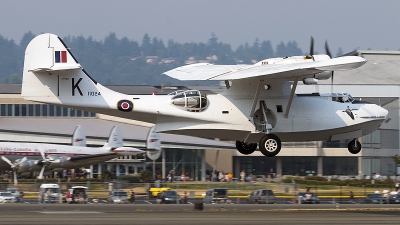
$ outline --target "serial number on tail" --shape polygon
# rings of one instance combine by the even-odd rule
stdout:
[[[99,96],[102,94],[99,92],[88,92],[88,96]]]

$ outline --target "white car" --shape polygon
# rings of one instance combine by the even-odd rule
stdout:
[[[3,203],[12,203],[16,202],[16,199],[11,192],[0,192],[0,202]]]

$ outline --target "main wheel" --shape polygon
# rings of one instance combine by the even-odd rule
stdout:
[[[257,148],[257,143],[247,143],[240,141],[236,141],[236,147],[238,151],[242,154],[249,155],[247,154],[252,154]]]
[[[262,137],[259,143],[259,148],[262,154],[263,154],[268,157],[272,157],[276,155],[280,152],[281,148],[281,143],[280,138],[275,135],[271,134],[267,134],[263,137]]]
[[[349,142],[348,147],[349,152],[353,154],[358,154],[360,152],[362,147],[360,142],[355,140],[353,140]]]

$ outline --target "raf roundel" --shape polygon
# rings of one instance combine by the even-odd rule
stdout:
[[[119,102],[118,100],[117,106],[118,110],[126,112],[132,111],[133,109],[133,103],[129,100],[120,100]]]

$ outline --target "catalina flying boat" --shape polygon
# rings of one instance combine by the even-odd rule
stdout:
[[[83,69],[64,42],[57,35],[46,33],[36,37],[27,45],[23,72],[22,97],[27,100],[58,105],[156,124],[155,132],[234,140],[238,151],[243,154],[252,154],[257,148],[266,156],[275,156],[281,151],[281,142],[296,142],[351,139],[348,145],[349,153],[358,154],[361,149],[361,143],[356,139],[377,130],[386,118],[388,111],[377,105],[356,100],[348,93],[310,94],[306,95],[295,93],[298,82],[306,84],[316,84],[319,80],[332,79],[334,71],[354,69],[367,62],[364,58],[356,56],[345,56],[332,58],[328,46],[325,44],[326,54],[313,55],[313,39],[309,55],[266,59],[251,65],[214,65],[206,63],[200,63],[183,66],[164,73],[169,76],[181,80],[206,80],[225,81],[227,90],[220,94],[204,94],[197,90],[188,90],[176,91],[167,95],[127,95],[113,91],[101,85]]]

